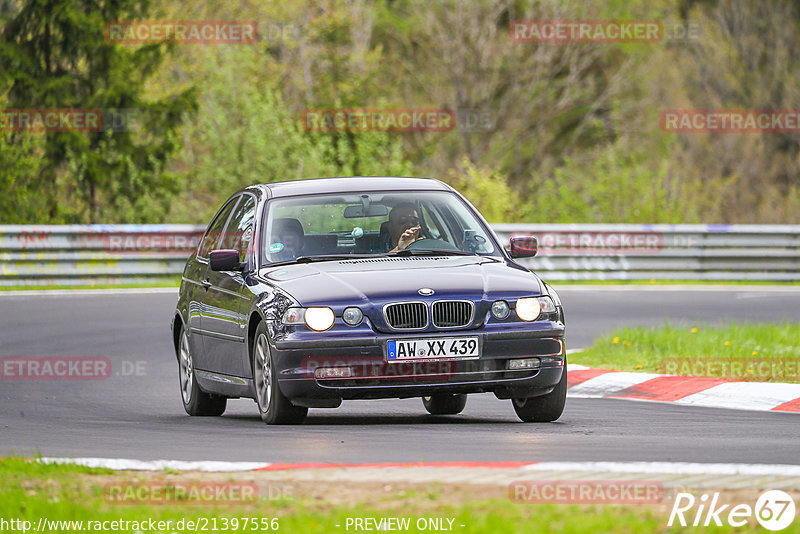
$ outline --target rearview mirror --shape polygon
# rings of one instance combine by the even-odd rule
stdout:
[[[210,252],[209,259],[210,268],[214,271],[239,271],[243,270],[243,265],[239,260],[239,253],[237,250],[227,249],[221,250],[214,250]]]
[[[534,257],[538,252],[538,239],[534,236],[522,236],[520,237],[512,237],[510,240],[510,254],[512,258]]]
[[[386,206],[381,204],[370,204],[365,208],[361,205],[352,205],[346,207],[343,214],[344,218],[378,217],[383,217],[388,216],[388,210]]]

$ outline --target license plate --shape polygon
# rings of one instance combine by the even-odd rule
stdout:
[[[389,362],[416,360],[429,360],[479,358],[478,337],[456,337],[454,338],[416,339],[398,340],[388,340],[387,357]]]

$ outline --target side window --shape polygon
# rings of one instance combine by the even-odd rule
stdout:
[[[222,244],[219,248],[226,249],[234,249],[239,251],[240,261],[245,261],[245,257],[248,249],[251,242],[254,228],[256,203],[255,198],[250,195],[244,195],[242,200],[235,209],[225,232]]]
[[[225,226],[231,212],[238,201],[239,197],[236,197],[228,202],[219,212],[209,227],[203,239],[200,249],[199,256],[205,258],[209,256],[210,251],[219,249],[218,243],[220,243]]]

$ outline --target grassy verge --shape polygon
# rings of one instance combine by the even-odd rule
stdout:
[[[699,326],[664,325],[656,328],[621,328],[599,339],[589,348],[575,355],[572,361],[577,364],[610,369],[726,378],[735,380],[785,382],[800,383],[800,323],[782,323],[778,324],[759,324],[729,325],[717,327]]]
[[[639,506],[514,503],[503,496],[504,487],[483,493],[470,486],[459,492],[436,483],[412,490],[397,484],[365,488],[360,493],[356,490],[360,483],[312,482],[309,490],[290,496],[260,498],[255,502],[232,504],[122,504],[110,503],[107,494],[109,485],[115,486],[168,481],[173,484],[202,477],[212,477],[218,484],[233,483],[239,477],[262,477],[258,485],[263,486],[265,477],[273,477],[270,483],[275,483],[275,473],[204,474],[200,473],[117,473],[71,466],[38,465],[16,460],[0,461],[0,519],[30,521],[31,530],[35,530],[41,518],[47,518],[49,532],[87,532],[88,521],[171,521],[168,532],[195,531],[185,527],[187,521],[204,521],[207,528],[197,528],[201,532],[266,532],[278,526],[278,532],[303,534],[319,532],[354,532],[355,527],[346,528],[349,518],[409,517],[410,527],[403,531],[418,532],[416,522],[421,518],[441,519],[452,531],[470,533],[527,532],[612,532],[639,533],[697,531],[693,528],[667,528],[668,509]],[[244,518],[258,518],[257,529],[243,527]],[[135,532],[129,523],[115,527],[114,532]],[[742,532],[763,531],[754,523],[736,530]],[[82,528],[78,529],[75,524],[53,524],[53,521],[83,521]],[[143,534],[159,531],[148,526],[137,525]],[[797,524],[783,532],[798,532]],[[712,533],[725,530],[712,528]],[[177,527],[182,519],[184,528]],[[234,529],[234,518],[239,520]]]

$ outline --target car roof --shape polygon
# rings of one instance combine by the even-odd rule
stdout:
[[[250,187],[267,191],[270,197],[275,198],[312,194],[373,192],[382,191],[452,191],[451,187],[443,182],[432,178],[402,177],[384,177],[360,176],[358,177],[337,177],[306,179],[258,184]]]

